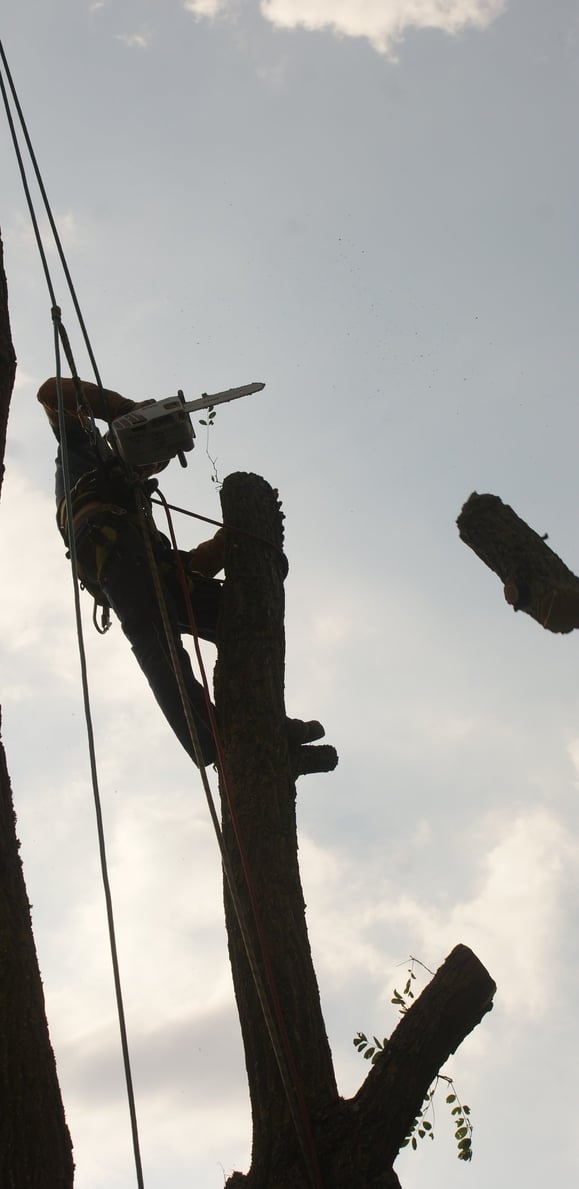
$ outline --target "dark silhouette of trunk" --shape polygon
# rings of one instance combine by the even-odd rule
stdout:
[[[71,1189],[74,1176],[70,1137],[67,1129],[46,1018],[42,986],[32,932],[29,906],[19,853],[11,789],[3,746],[0,740],[0,1184],[3,1189]],[[4,454],[9,406],[15,377],[16,359],[11,338],[2,248],[0,240],[0,489],[4,473]]]
[[[545,628],[555,633],[568,633],[579,626],[579,580],[546,543],[547,534],[540,536],[497,496],[475,492],[467,500],[457,520],[460,537],[502,581],[506,601],[517,611],[524,611]]]
[[[392,1165],[431,1084],[447,1057],[490,1009],[496,985],[468,948],[459,944],[403,1019],[355,1097],[347,1102],[338,1095],[308,939],[297,854],[295,773],[332,768],[330,747],[300,748],[301,757],[288,745],[284,703],[284,609],[283,582],[287,567],[282,551],[282,521],[276,492],[258,476],[237,474],[226,479],[222,492],[223,518],[227,526],[226,577],[215,680],[215,698],[223,746],[225,778],[221,782],[224,839],[244,925],[242,930],[226,880],[225,901],[229,949],[245,1051],[253,1120],[252,1164],[248,1174],[233,1173],[227,1189],[392,1189],[399,1184]],[[258,971],[257,989],[242,934],[247,933]],[[272,1020],[265,1024],[261,1000],[264,990]]]

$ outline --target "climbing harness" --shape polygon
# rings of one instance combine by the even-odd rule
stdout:
[[[50,275],[1,69],[0,86],[27,202],[51,300],[58,401],[58,420],[66,501],[59,513],[59,527],[66,532],[70,554],[84,708],[105,902],[138,1189],[144,1189],[136,1109],[120,975],[91,712],[79,593],[81,585],[90,587],[79,571],[75,531],[67,532],[89,492],[71,488],[61,367],[61,349],[65,354],[75,386],[78,408],[96,451],[95,484],[107,469],[106,449],[114,442],[118,455],[128,466],[145,457],[148,463],[164,461],[163,454],[183,459],[189,439],[188,412],[260,390],[264,385],[258,383],[186,403],[180,393],[177,405],[169,408],[166,400],[139,409],[109,424],[108,442],[104,443],[86,403]],[[323,1183],[310,1120],[276,986],[252,877],[228,784],[220,741],[198,639],[189,590],[166,501],[160,497],[168,517],[170,533],[205,693],[208,715],[214,737],[221,777],[250,904],[263,970],[262,975],[223,837],[174,640],[159,568],[153,545],[154,526],[149,496],[136,481],[132,486],[138,518],[181,701],[222,860],[225,875],[270,1040],[274,1052],[303,1159],[313,1189],[322,1189]],[[3,48],[0,41],[0,57],[8,83],[98,387],[106,414],[106,398],[99,372]],[[101,565],[105,563],[108,549],[114,547],[114,540],[101,525],[103,535]]]

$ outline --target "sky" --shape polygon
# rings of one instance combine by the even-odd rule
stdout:
[[[395,1165],[404,1189],[504,1189],[575,1184],[579,1151],[574,1115],[578,1034],[579,691],[576,638],[554,636],[506,605],[498,579],[459,540],[455,519],[472,490],[500,495],[577,571],[577,281],[579,9],[569,0],[4,0],[1,34],[104,382],[134,399],[202,393],[263,379],[265,391],[219,409],[208,443],[201,426],[187,470],[173,464],[162,478],[167,499],[218,519],[218,479],[235,470],[256,471],[278,488],[284,504],[288,558],[286,703],[289,715],[321,718],[341,757],[335,773],[305,777],[298,784],[300,859],[314,960],[341,1092],[353,1094],[368,1070],[351,1043],[358,1030],[385,1036],[397,1025],[391,992],[405,981],[410,955],[435,970],[457,942],[471,946],[498,984],[495,1007],[445,1068],[473,1113],[473,1162],[457,1162],[450,1120],[439,1104],[433,1142],[403,1153]],[[68,564],[53,521],[53,440],[34,394],[55,364],[50,306],[5,122],[0,120],[1,221],[17,369],[0,514],[0,653],[3,726],[50,1029],[75,1154],[77,1189],[130,1189],[135,1180],[97,851]],[[93,632],[89,599],[83,605],[98,763],[146,1189],[218,1189],[232,1170],[249,1168],[251,1129],[243,1057],[226,951],[219,860],[198,777],[164,722],[117,626],[103,639]],[[81,375],[91,373],[56,257],[49,248],[59,301]],[[185,518],[177,527],[183,548],[207,535]]]

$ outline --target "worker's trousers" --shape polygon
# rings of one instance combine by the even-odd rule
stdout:
[[[168,626],[188,705],[195,725],[204,765],[214,762],[216,755],[203,686],[194,677],[189,655],[182,643],[181,633],[191,631],[186,604],[170,544],[161,534],[154,535],[152,541],[157,572],[160,576],[168,623],[164,623],[155,587],[151,566],[138,524],[131,514],[120,509],[115,515],[110,509],[92,510],[74,526],[79,575],[90,589],[97,587],[115,613],[161,709],[181,743],[193,760],[197,761],[167,636]],[[200,638],[215,642],[221,592],[221,582],[202,575],[187,573],[187,583],[194,615],[195,629]]]

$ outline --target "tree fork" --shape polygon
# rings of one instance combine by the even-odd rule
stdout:
[[[490,1009],[496,984],[469,948],[458,945],[400,1023],[355,1098],[345,1101],[338,1094],[309,945],[298,864],[294,782],[299,765],[288,748],[284,701],[284,609],[283,582],[287,568],[277,492],[258,476],[237,474],[226,479],[222,492],[223,519],[228,527],[225,568],[226,574],[215,680],[215,695],[228,785],[264,933],[267,956],[309,1116],[324,1189],[396,1189],[400,1186],[392,1164],[433,1080],[447,1058]],[[248,1174],[233,1173],[226,1189],[311,1189],[253,981],[226,885],[225,902],[229,949],[245,1052],[253,1121],[252,1165]],[[221,787],[224,838],[261,971],[263,962],[233,828],[227,792]]]

